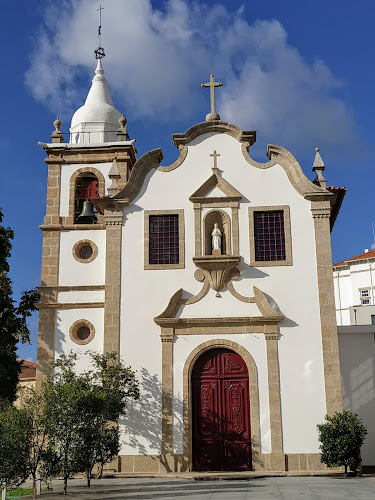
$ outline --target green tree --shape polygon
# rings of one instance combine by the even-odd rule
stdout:
[[[321,462],[330,467],[345,466],[345,475],[348,475],[348,466],[354,471],[361,461],[361,456],[360,452],[367,430],[362,421],[357,415],[345,410],[341,412],[337,412],[332,416],[325,415],[326,423],[318,425],[321,454]]]
[[[119,429],[115,423],[121,415],[126,413],[127,398],[139,399],[139,387],[133,371],[118,360],[117,353],[109,353],[103,355],[91,352],[90,356],[94,368],[90,371],[91,391],[89,398],[92,404],[85,405],[88,411],[86,428],[83,434],[80,453],[83,469],[87,477],[88,486],[90,486],[90,479],[92,470],[95,464],[99,464],[99,478],[102,473],[104,464],[109,462],[119,453]]]
[[[14,234],[12,230],[1,225],[3,218],[3,214],[0,208],[0,378],[1,382],[0,389],[0,400],[3,399],[13,402],[16,398],[16,394],[19,374],[21,370],[20,364],[17,360],[16,350],[18,341],[25,342],[29,341],[29,330],[27,324],[27,319],[36,308],[34,304],[39,301],[39,294],[36,290],[24,291],[17,307],[12,297],[12,283],[7,274],[9,270],[8,258],[10,258],[11,244]]]
[[[37,392],[30,388],[24,388],[20,393],[20,407],[27,419],[30,426],[29,439],[29,454],[27,460],[28,470],[28,474],[32,476],[33,482],[33,500],[36,500],[36,489],[37,475],[41,468],[46,454],[48,442],[47,440],[46,423],[45,398],[43,392]]]
[[[135,378],[135,374],[119,360],[116,353],[102,354],[90,353],[93,369],[78,374],[75,369],[77,353],[62,356],[55,362],[55,375],[44,384],[46,427],[49,438],[45,470],[50,474],[63,476],[64,482],[64,494],[66,494],[69,475],[79,472],[86,472],[89,486],[92,468],[97,463],[103,464],[113,459],[119,449],[119,433],[115,423],[126,410],[126,404],[129,397],[137,399],[139,395],[138,383]]]
[[[0,405],[0,484],[5,481],[8,486],[16,486],[22,483],[28,477],[28,463],[30,448],[30,422],[25,412],[4,401]]]

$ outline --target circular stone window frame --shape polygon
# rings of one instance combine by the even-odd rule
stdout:
[[[92,341],[95,335],[95,328],[93,324],[89,321],[84,319],[80,319],[76,321],[71,325],[69,332],[70,339],[76,344],[81,345],[85,345]],[[78,337],[78,331],[82,326],[86,326],[90,329],[90,333],[88,337],[86,339],[82,340]]]
[[[72,249],[72,253],[75,260],[81,263],[89,263],[91,262],[97,257],[98,253],[98,247],[93,241],[85,239],[86,240],[81,240],[75,243]],[[91,247],[93,251],[91,256],[87,259],[82,258],[80,255],[80,251],[84,246],[89,246]]]

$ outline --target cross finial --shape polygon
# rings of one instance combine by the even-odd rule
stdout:
[[[215,87],[219,87],[223,86],[223,82],[215,82],[214,80],[214,76],[212,73],[210,76],[210,82],[201,84],[201,87],[210,87],[211,112],[206,116],[206,121],[219,120],[220,120],[220,116],[215,112],[214,89]]]
[[[101,47],[101,27],[102,29],[101,23],[102,11],[105,8],[100,5],[99,9],[96,10],[99,11],[99,19],[98,36],[98,40],[99,44],[98,48],[94,51],[95,53],[95,58],[98,59],[105,57],[105,53],[103,47]]]
[[[215,149],[212,154],[208,155],[211,157],[213,157],[214,161],[214,167],[212,169],[213,173],[217,173],[217,157],[221,156],[219,153],[218,155]]]

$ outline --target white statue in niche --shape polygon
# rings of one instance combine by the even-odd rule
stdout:
[[[212,253],[221,253],[221,241],[222,233],[218,227],[218,223],[214,223],[214,227],[212,233],[211,232],[212,240],[212,248],[214,252]]]

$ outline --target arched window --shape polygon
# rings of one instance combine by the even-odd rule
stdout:
[[[204,222],[204,255],[212,255],[212,239],[211,234],[213,229],[216,222],[222,234],[221,239],[221,255],[231,255],[230,236],[230,219],[227,213],[221,210],[212,210],[205,215]]]
[[[76,180],[75,193],[74,216],[74,222],[77,224],[93,224],[97,223],[97,212],[91,200],[98,198],[98,179],[94,174],[85,172],[79,175]]]

